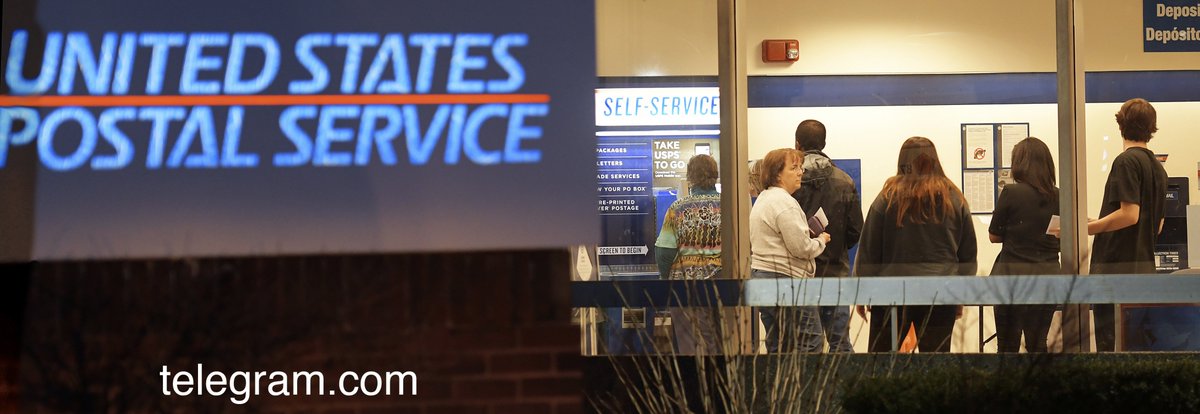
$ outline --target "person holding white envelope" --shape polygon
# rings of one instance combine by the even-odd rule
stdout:
[[[1012,152],[1012,169],[1015,182],[1005,186],[999,197],[988,231],[991,243],[1003,243],[990,275],[1036,275],[1057,274],[1061,272],[1059,256],[1059,239],[1047,231],[1049,227],[1059,227],[1050,222],[1059,212],[1059,190],[1056,186],[1054,162],[1047,146],[1039,138],[1029,137],[1017,143]],[[1048,332],[1056,305],[998,305],[993,307],[997,330],[998,352],[1018,352],[1023,333],[1027,352],[1046,352]]]

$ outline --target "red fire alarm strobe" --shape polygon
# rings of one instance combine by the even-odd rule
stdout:
[[[765,62],[794,62],[799,60],[799,51],[798,40],[787,40],[769,39],[762,42],[762,60]]]

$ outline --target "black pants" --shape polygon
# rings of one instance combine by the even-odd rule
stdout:
[[[1019,352],[1022,333],[1025,338],[1025,344],[1027,352],[1047,352],[1047,338],[1055,307],[1054,305],[998,305],[993,308],[997,331],[998,352]]]
[[[902,341],[907,335],[907,329],[911,323],[914,327],[918,342],[918,349],[922,352],[949,352],[951,348],[950,342],[955,322],[957,318],[957,305],[940,305],[936,306],[872,306],[870,319],[869,352],[888,352],[892,351],[891,324],[891,311],[899,312],[898,319],[900,325],[898,341]]]
[[[1097,352],[1113,352],[1115,348],[1115,307],[1113,304],[1093,304],[1094,329]]]

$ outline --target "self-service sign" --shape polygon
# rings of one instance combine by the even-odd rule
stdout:
[[[32,256],[38,259],[465,250],[552,247],[596,242],[595,141],[591,120],[595,79],[594,7],[591,1],[553,2],[527,0],[406,2],[371,0],[323,1],[316,0],[206,1],[123,0],[98,2],[16,0],[4,2],[2,89],[0,99],[0,173],[36,183],[31,197],[0,189],[5,201],[27,199],[33,212]]]
[[[607,88],[595,90],[595,125],[601,127],[624,126],[683,125],[716,125],[720,124],[719,99],[719,91],[717,87],[673,87],[669,88]]]

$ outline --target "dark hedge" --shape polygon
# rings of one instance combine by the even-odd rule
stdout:
[[[843,408],[850,413],[1179,413],[1200,413],[1200,358],[1193,356],[1135,360],[1081,360],[1047,361],[1037,364],[989,369],[947,365],[907,371],[890,376],[861,378],[848,385],[842,396]]]

